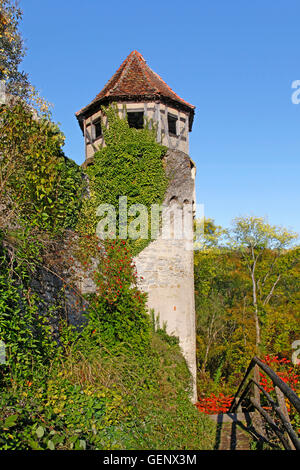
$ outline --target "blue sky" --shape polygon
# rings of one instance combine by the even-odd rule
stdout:
[[[90,102],[103,87],[127,55],[135,48],[142,53],[150,67],[156,72],[183,98],[196,106],[196,115],[190,139],[190,154],[197,167],[196,191],[198,203],[204,204],[206,217],[214,218],[216,223],[226,227],[235,216],[246,215],[267,216],[270,223],[287,227],[300,233],[299,207],[300,106],[292,103],[292,82],[300,79],[300,1],[296,0],[171,0],[145,2],[133,0],[111,2],[99,0],[21,0],[20,5],[24,13],[21,29],[28,51],[22,67],[29,73],[32,82],[46,99],[54,104],[53,118],[59,123],[66,137],[65,153],[79,164],[84,160],[83,138],[74,113]]]

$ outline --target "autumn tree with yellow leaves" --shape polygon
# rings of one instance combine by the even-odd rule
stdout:
[[[255,355],[262,357],[267,354],[291,359],[293,342],[299,338],[299,298],[300,248],[297,244],[297,234],[280,226],[273,226],[263,217],[246,216],[235,218],[231,227],[227,231],[217,227],[212,220],[205,220],[202,247],[195,251],[195,292],[197,327],[197,348],[199,387],[203,392],[204,384],[208,392],[216,392],[221,390],[232,393],[239,383],[251,359]]]

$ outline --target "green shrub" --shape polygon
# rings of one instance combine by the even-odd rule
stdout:
[[[206,415],[199,413],[189,399],[190,383],[190,375],[178,345],[170,345],[154,333],[147,355],[142,356],[119,345],[112,350],[99,346],[93,337],[82,338],[71,346],[67,354],[59,361],[54,362],[48,372],[42,374],[37,371],[31,381],[12,383],[11,387],[4,391],[0,399],[1,412],[0,425],[0,449],[93,449],[158,450],[212,449],[214,444],[215,425]]]
[[[23,264],[25,253],[20,247],[15,256],[18,261],[14,260],[13,269],[9,262],[7,252],[4,248],[2,240],[0,240],[0,339],[5,343],[6,353],[6,363],[2,370],[10,373],[25,376],[29,376],[33,373],[32,369],[37,366],[47,363],[51,357],[55,354],[57,347],[53,340],[49,321],[49,317],[42,316],[38,309],[38,299],[36,294],[32,292],[28,286],[28,274]],[[33,262],[30,258],[30,245],[27,252],[28,259],[26,260],[29,265]],[[33,251],[36,252],[36,246],[33,246]],[[2,380],[6,375],[2,374]]]
[[[139,290],[136,283],[137,275],[126,242],[121,240],[107,241],[103,243],[98,240],[99,254],[98,253],[99,264],[93,275],[96,288],[96,293],[88,296],[89,302],[89,307],[87,312],[88,324],[85,331],[99,338],[99,343],[111,348],[121,343],[136,351],[143,352],[148,349],[150,342],[150,320],[146,305],[146,295]]]
[[[22,219],[25,225],[36,226],[40,228],[55,231],[67,228],[74,228],[77,223],[79,213],[85,188],[85,183],[82,172],[76,164],[65,157],[62,151],[64,137],[57,125],[45,118],[35,118],[30,110],[20,102],[13,106],[0,105],[0,153],[2,157],[0,161],[0,169],[2,177],[1,202],[5,204],[7,215],[13,213],[19,224]],[[12,223],[7,216],[1,222],[2,226],[8,226]]]
[[[127,412],[123,399],[119,392],[99,386],[95,387],[90,384],[83,386],[71,383],[57,368],[51,378],[32,382],[27,381],[23,386],[18,385],[18,389],[6,391],[0,398],[2,417],[0,421],[0,450],[14,449],[37,450],[55,449],[83,450],[103,446],[108,428],[117,424]]]

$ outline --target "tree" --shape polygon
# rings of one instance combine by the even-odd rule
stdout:
[[[291,345],[299,336],[299,306],[300,248],[291,244],[297,235],[279,227],[272,227],[262,218],[238,218],[231,229],[226,231],[226,237],[215,237],[214,222],[204,224],[203,242],[200,249],[195,251],[194,262],[195,297],[197,324],[197,353],[201,391],[204,387],[211,391],[221,390],[226,393],[234,392],[254,354],[267,354],[288,357],[291,352]],[[217,232],[224,234],[225,230],[219,228]]]
[[[195,238],[194,242],[195,250],[203,250],[219,246],[221,242],[222,238],[226,231],[220,226],[216,225],[213,219],[209,218],[204,218],[202,219],[196,219],[194,223]]]
[[[19,23],[22,17],[22,12],[16,0],[0,0],[0,82],[4,83],[7,90],[10,94],[24,98],[28,97],[30,93],[30,88],[27,74],[24,72],[19,70],[19,67],[25,54],[24,42],[18,29]]]
[[[74,228],[77,223],[85,185],[82,172],[76,163],[65,157],[62,148],[64,141],[64,137],[56,124],[44,118],[35,118],[27,105],[21,101],[14,105],[0,105],[0,229],[10,229],[17,226],[37,226],[54,231],[63,228]]]
[[[194,261],[195,296],[197,326],[197,353],[199,368],[203,374],[209,373],[210,379],[222,372],[222,377],[228,380],[231,375],[239,374],[247,365],[254,352],[255,333],[252,322],[252,317],[248,309],[248,302],[250,282],[244,272],[239,253],[227,248],[216,246],[202,249],[195,252]]]
[[[251,216],[239,217],[234,219],[232,229],[228,232],[229,240],[229,244],[231,248],[240,252],[244,264],[247,270],[251,280],[252,292],[251,296],[256,333],[256,350],[259,351],[261,340],[261,318],[264,312],[264,308],[268,305],[280,283],[283,276],[293,265],[298,259],[299,253],[295,253],[287,255],[286,251],[291,245],[294,240],[298,238],[297,234],[280,227],[272,226],[263,218]]]
[[[202,304],[200,313],[197,317],[197,327],[198,343],[200,343],[200,338],[203,345],[201,372],[205,373],[211,349],[214,347],[214,353],[216,353],[216,345],[224,339],[223,334],[226,327],[224,299],[223,299],[222,295],[216,292],[212,291]]]

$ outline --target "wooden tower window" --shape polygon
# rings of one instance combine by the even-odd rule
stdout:
[[[177,117],[174,116],[170,114],[168,114],[168,126],[169,134],[177,136]]]
[[[97,139],[102,136],[101,120],[100,119],[98,120],[93,123],[94,129],[94,139]]]
[[[129,127],[138,129],[142,129],[144,126],[144,113],[142,112],[135,112],[129,111],[127,114]]]

